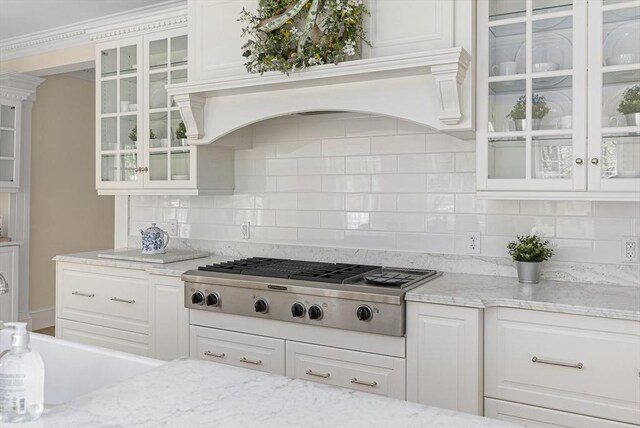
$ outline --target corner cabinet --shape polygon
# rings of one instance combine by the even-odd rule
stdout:
[[[567,0],[482,0],[478,2],[478,59],[478,78],[477,133],[478,153],[477,178],[478,196],[499,199],[547,199],[640,200],[640,117],[622,116],[617,110],[625,90],[640,84],[640,7],[637,1],[603,0],[575,1]]]
[[[97,112],[96,135],[96,186],[99,194],[176,194],[229,193],[233,191],[234,154],[232,150],[218,147],[202,148],[188,145],[179,110],[165,89],[166,85],[187,82],[187,62],[188,41],[185,29],[176,29],[130,38],[116,40],[96,45],[97,64],[96,93]]]

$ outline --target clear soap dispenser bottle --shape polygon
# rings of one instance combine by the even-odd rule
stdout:
[[[5,323],[5,327],[12,327],[16,330],[12,337],[11,350],[0,358],[0,422],[21,422],[32,421],[40,417],[44,409],[44,365],[41,357],[37,352],[29,348],[29,336],[26,323]]]

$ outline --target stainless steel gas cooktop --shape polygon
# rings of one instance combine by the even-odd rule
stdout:
[[[195,309],[278,320],[397,336],[404,336],[404,295],[406,291],[439,276],[438,272],[431,270],[416,270],[356,264],[330,263],[268,258],[251,258],[204,266],[186,273],[181,277],[185,283],[185,307]]]

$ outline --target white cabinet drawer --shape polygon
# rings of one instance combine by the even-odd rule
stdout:
[[[150,289],[147,276],[145,272],[128,269],[109,268],[70,264],[58,264],[57,293],[57,317],[140,333],[149,334],[149,297]]]
[[[135,333],[104,327],[56,318],[56,337],[76,342],[104,347],[110,349],[126,352],[149,357],[153,357],[150,343],[150,339],[148,335]]]
[[[405,360],[398,358],[365,353],[302,343],[287,341],[286,348],[286,376],[339,386],[391,397],[405,400]]]
[[[575,414],[504,401],[491,399],[485,399],[485,416],[505,421],[516,423],[528,428],[631,428],[637,426],[624,423]]]
[[[285,375],[284,356],[285,345],[284,340],[245,334],[215,329],[190,326],[190,354],[191,358],[203,359],[225,364],[268,372],[281,375]]]
[[[505,308],[494,308],[485,312],[485,396],[624,422],[640,423],[640,322]]]

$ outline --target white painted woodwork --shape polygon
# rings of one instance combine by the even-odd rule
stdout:
[[[481,309],[413,302],[407,302],[407,399],[428,405],[480,415],[483,414],[483,312]]]
[[[0,273],[7,282],[7,288],[6,293],[0,292],[0,320],[7,322],[18,321],[18,304],[19,282],[19,246],[5,246],[0,248]]]
[[[58,265],[57,279],[58,285],[56,299],[56,317],[110,327],[146,334],[150,333],[149,305],[150,299],[150,289],[146,272],[128,269],[110,268],[70,264]],[[128,303],[111,299],[117,299],[134,302]]]
[[[190,358],[203,359],[229,365],[257,370],[281,375],[285,375],[285,340],[245,334],[235,332],[196,326],[190,326]]]
[[[170,361],[177,358],[189,356],[189,310],[184,307],[184,285],[179,277],[171,277],[159,275],[150,275],[150,285],[154,292],[154,315],[155,347],[154,358]]]
[[[371,47],[363,47],[362,59],[313,67],[287,76],[277,72],[251,76],[245,69],[241,46],[247,41],[240,37],[243,24],[236,21],[242,9],[255,10],[258,4],[256,0],[202,0],[188,2],[189,66],[189,84],[171,85],[170,94],[176,97],[192,145],[208,144],[232,131],[258,121],[282,115],[309,111],[326,110],[352,111],[393,116],[449,132],[474,130],[474,99],[472,78],[465,79],[475,48],[473,36],[469,37],[469,29],[474,27],[474,4],[467,0],[437,0],[426,2],[411,0],[371,0],[372,15],[366,18]],[[271,95],[273,90],[278,90],[278,98]],[[207,97],[204,113],[200,108]]]
[[[234,151],[223,146],[200,148],[193,146],[182,147],[173,149],[186,150],[190,151],[189,164],[189,180],[151,180],[152,169],[151,154],[159,150],[152,147],[149,139],[150,125],[150,82],[153,76],[158,76],[158,69],[149,70],[149,56],[152,42],[166,40],[187,34],[182,21],[182,27],[153,32],[135,37],[106,37],[107,41],[96,45],[96,185],[99,195],[167,195],[229,194],[233,192],[234,184]],[[115,117],[119,122],[121,117],[119,113],[101,114],[102,96],[101,84],[108,81],[121,82],[123,78],[136,78],[137,104],[136,117],[138,133],[136,148],[137,167],[148,170],[136,173],[136,180],[128,181],[117,180],[113,181],[102,181],[102,155],[110,153],[102,151],[102,117]],[[102,51],[126,46],[136,46],[136,72],[120,76],[102,77]],[[172,79],[175,71],[186,70],[185,66],[170,66],[169,73]],[[182,113],[189,132],[196,128],[189,125],[191,120],[188,115]],[[126,138],[128,133],[120,130],[118,134],[121,139]],[[167,107],[152,112],[167,112]],[[120,89],[117,94],[118,104],[120,99]],[[182,111],[180,104],[175,105]]]
[[[153,357],[153,351],[150,343],[151,339],[148,335],[79,322],[58,318],[56,321],[56,337],[63,339],[91,345],[101,346],[106,348],[144,356]]]
[[[640,200],[640,178],[602,178],[602,160],[597,165],[591,164],[592,159],[600,160],[603,151],[602,136],[605,132],[640,132],[638,127],[603,128],[608,124],[601,124],[603,115],[603,65],[603,11],[628,6],[632,3],[603,6],[603,0],[573,2],[570,10],[549,11],[545,13],[532,13],[530,9],[525,16],[489,19],[490,4],[509,13],[527,4],[528,9],[545,5],[529,0],[525,2],[491,2],[494,0],[479,0],[477,12],[477,57],[481,65],[477,71],[477,196],[484,199],[541,200],[555,199],[636,201]],[[572,129],[548,129],[519,132],[511,130],[489,129],[490,116],[489,85],[516,79],[526,80],[526,92],[533,93],[533,79],[566,75],[572,79],[572,86],[568,90],[542,89],[538,91],[552,90],[559,96],[571,96]],[[553,30],[549,32],[566,35],[572,41],[572,69],[532,73],[531,48],[534,42],[533,23],[553,23],[554,18],[559,22],[564,19],[572,19],[573,27],[569,29]],[[534,178],[537,157],[533,143],[533,137],[572,136],[571,178]],[[507,40],[492,47],[489,41],[490,29],[500,29],[504,24],[513,26],[525,22],[529,24],[523,40],[527,47],[526,72],[513,76],[490,76],[489,68],[500,54],[495,51],[517,50],[521,40],[515,35],[509,43],[509,36],[501,38]],[[498,156],[489,138],[525,138],[524,155],[527,159],[522,160],[522,149],[502,150],[503,154]],[[495,165],[500,165],[502,170],[507,165],[513,165],[513,172],[525,173],[525,178],[488,178]],[[494,115],[501,118],[509,111],[515,98],[505,99],[502,103],[497,102],[500,111]],[[638,70],[638,65],[614,66],[629,71]],[[514,60],[511,56],[501,60]],[[529,116],[532,109],[528,106]]]
[[[190,325],[205,326],[257,335],[315,344],[403,358],[405,357],[405,338],[366,333],[309,325],[303,325],[289,322],[198,310],[190,310]]]
[[[184,307],[183,284],[179,277],[150,274],[141,270],[118,268],[63,262],[58,262],[56,282],[56,326],[64,325],[65,334],[59,337],[166,360],[171,360],[189,355],[189,311]],[[114,297],[125,301],[114,301]]]
[[[607,99],[603,100],[603,70],[627,70],[635,75],[635,82],[620,85],[619,90],[638,84],[640,73],[640,66],[636,65],[610,66],[603,66],[605,61],[603,49],[603,41],[606,35],[603,30],[603,11],[612,10],[610,2],[605,6],[604,0],[589,0],[588,26],[590,30],[588,34],[588,67],[589,89],[588,120],[589,124],[588,135],[588,186],[590,190],[610,192],[631,192],[636,195],[636,199],[640,198],[640,177],[636,178],[610,179],[603,178],[602,163],[603,151],[602,139],[604,134],[614,132],[620,132],[621,128],[607,128],[610,123],[603,123],[605,115],[615,113],[603,111],[603,105],[607,105]],[[640,126],[627,126],[626,131],[638,135],[640,131]],[[590,163],[591,159],[599,159],[597,166]],[[618,13],[628,13],[635,9],[626,9]],[[635,150],[637,156],[638,150],[637,146]],[[635,163],[640,161],[636,158]]]
[[[485,396],[558,410],[636,424],[640,424],[640,322],[505,308],[492,308],[485,311]],[[582,368],[566,367],[532,361],[535,357],[539,360],[575,365],[582,364]]]
[[[521,425],[528,428],[629,428],[638,426],[604,419],[595,418],[587,416],[553,410],[505,401],[487,398],[485,401],[485,416]]]
[[[405,360],[400,358],[378,355],[290,341],[286,341],[286,375],[293,378],[298,378],[362,391],[405,400]]]

